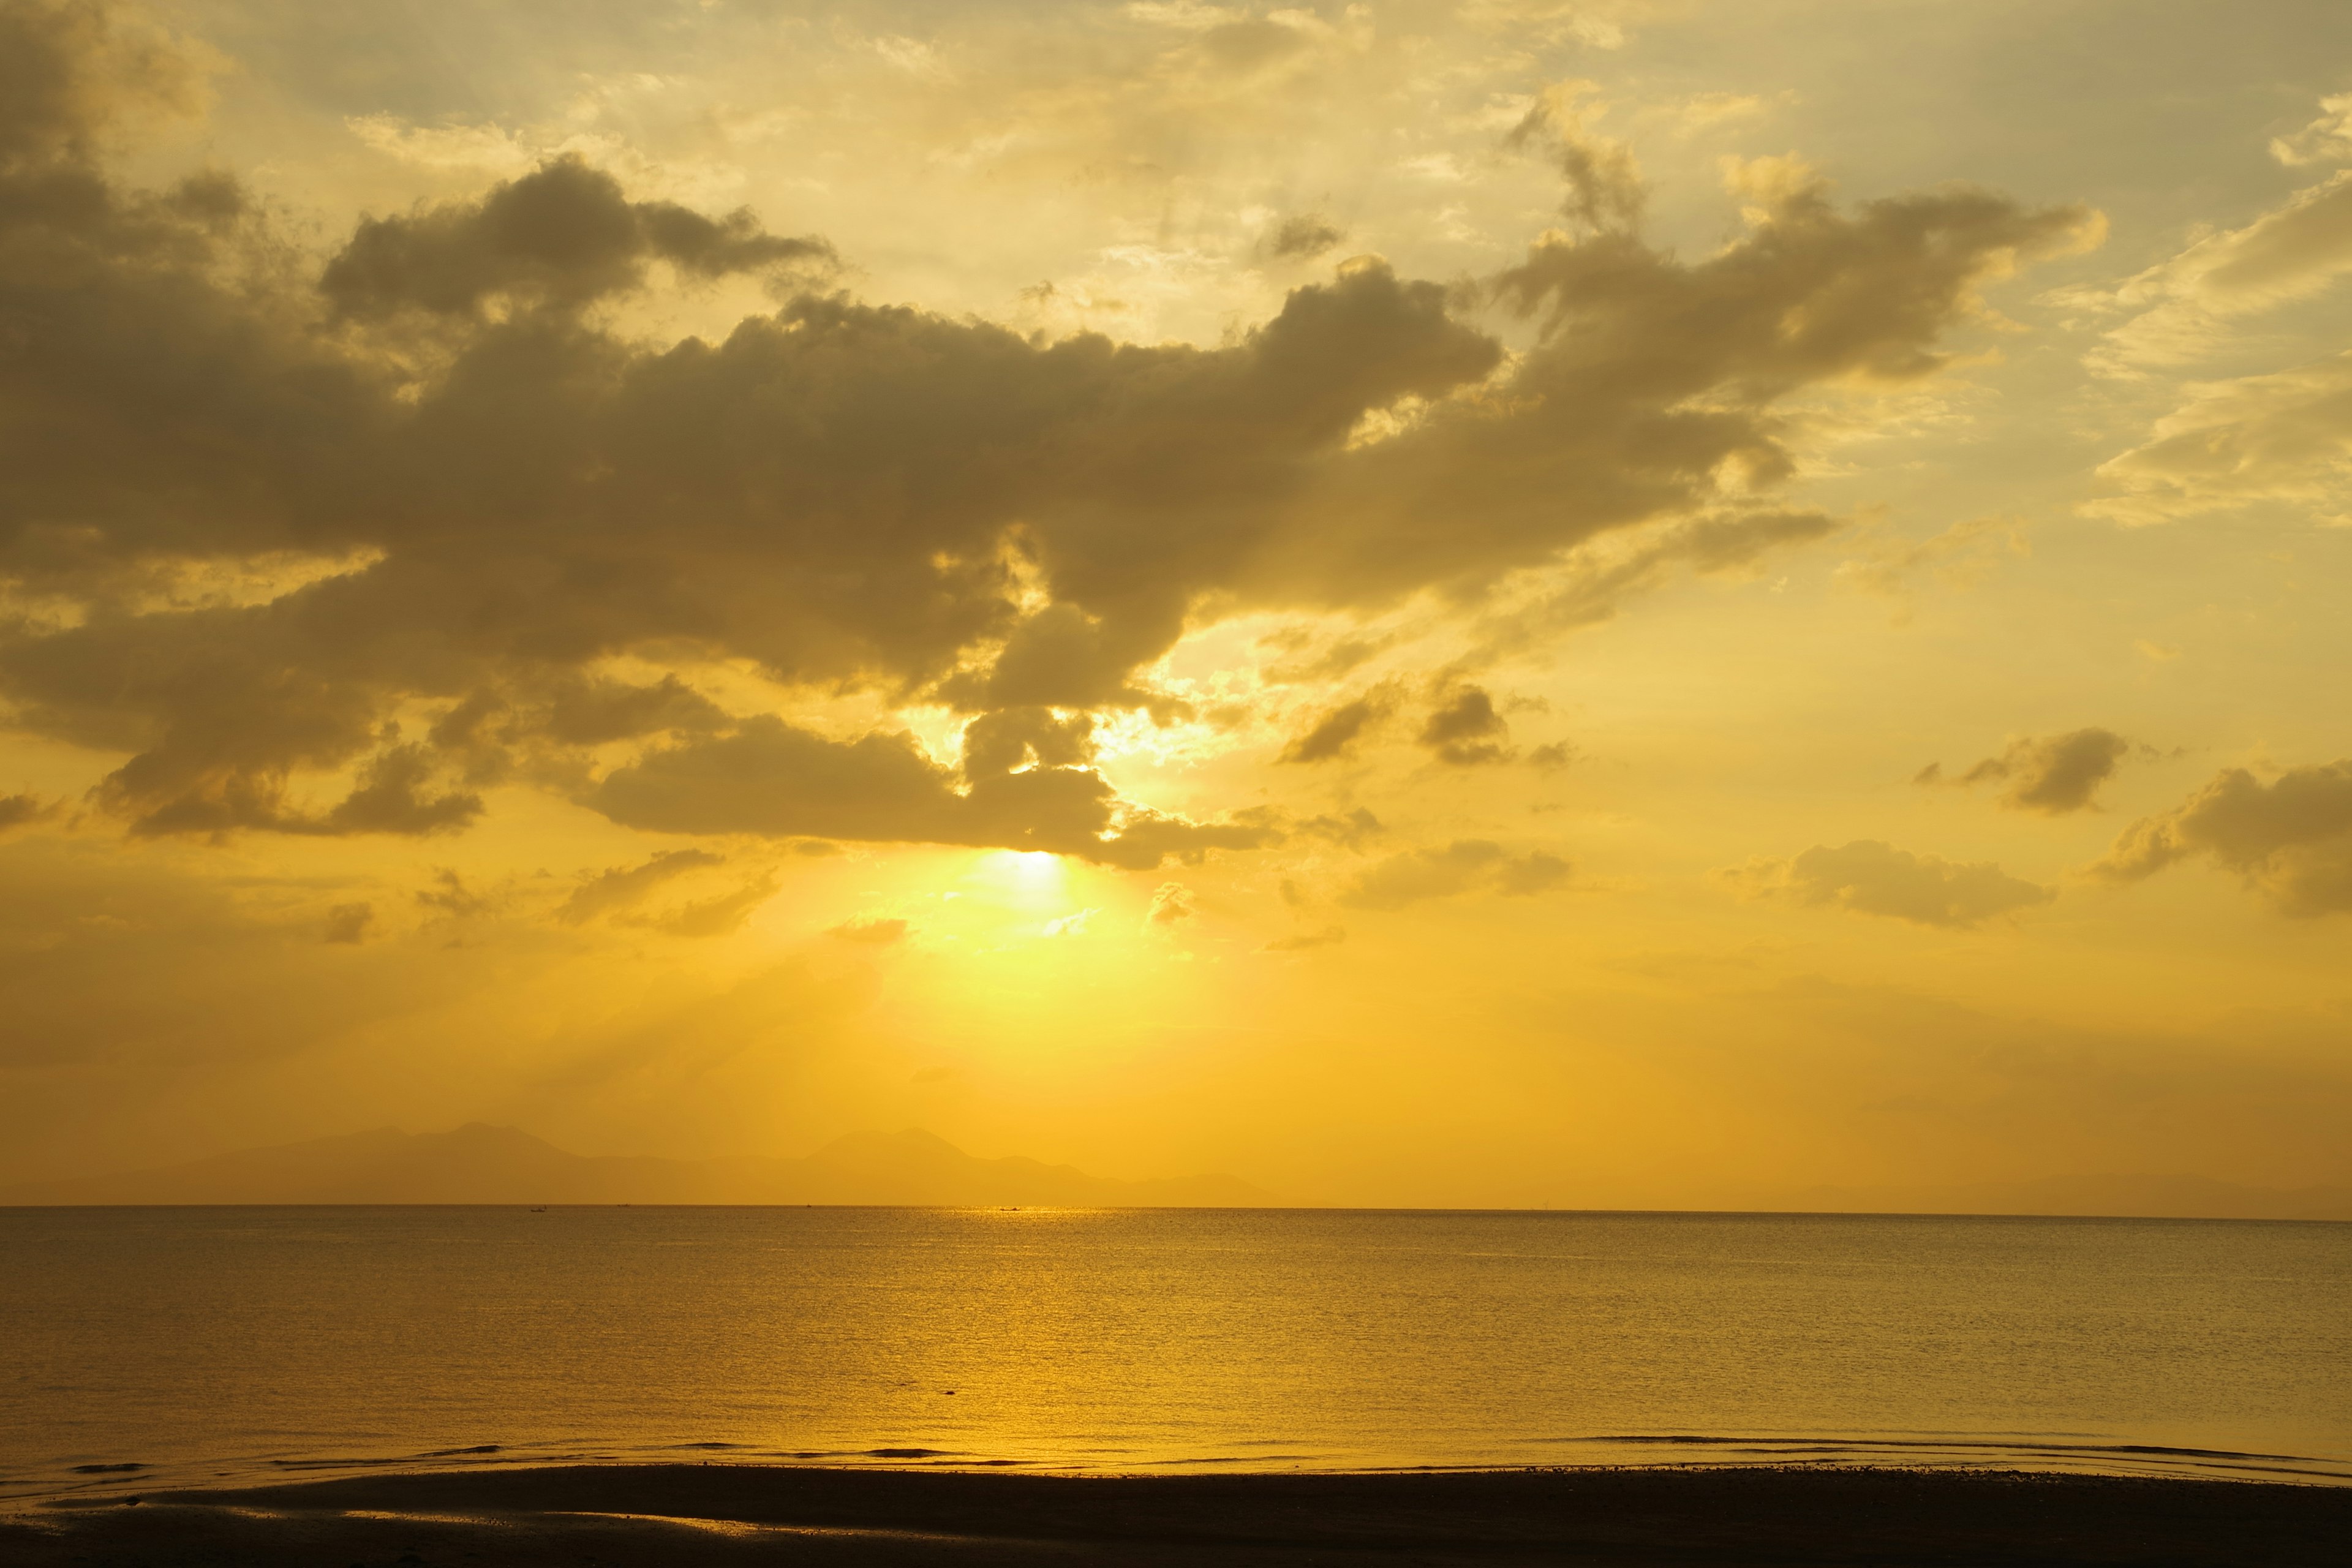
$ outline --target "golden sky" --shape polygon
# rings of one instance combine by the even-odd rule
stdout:
[[[71,1174],[377,1126],[510,1121],[582,1152],[798,1153],[849,1130],[904,1126],[1124,1177],[1225,1169],[1297,1200],[1384,1204],[1734,1205],[1788,1191],[2159,1172],[2291,1187],[2352,1173],[2352,6],[2152,0],[1514,0],[1308,5],[220,0],[0,3],[0,1179]]]

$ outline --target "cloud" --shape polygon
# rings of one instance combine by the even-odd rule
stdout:
[[[1842,584],[1897,599],[1909,594],[1914,580],[1924,574],[1955,588],[1972,587],[1989,574],[2003,557],[2025,557],[2032,553],[2023,521],[2014,517],[1990,516],[1959,521],[1924,540],[1887,542],[1840,564],[1834,576]]]
[[[2288,200],[2240,228],[2206,234],[2177,255],[2109,291],[2065,291],[2058,302],[2129,314],[2108,331],[2086,363],[2105,374],[2131,377],[2200,357],[2226,342],[2238,320],[2315,296],[2352,268],[2352,169],[2294,194]]]
[[[658,853],[639,866],[612,868],[596,875],[575,889],[557,910],[556,918],[563,923],[576,925],[605,914],[635,909],[662,885],[685,873],[724,864],[724,857],[709,851],[688,848]]]
[[[1538,850],[1513,856],[1493,841],[1458,840],[1443,848],[1405,851],[1387,858],[1368,868],[1340,896],[1341,903],[1359,908],[1391,911],[1416,902],[1487,890],[1507,896],[1528,896],[1565,887],[1572,870],[1566,861]]]
[[[1750,566],[1770,550],[1824,537],[1841,526],[1837,520],[1820,512],[1771,511],[1708,515],[1628,535],[1607,535],[1565,554],[1542,590],[1529,601],[1482,618],[1477,627],[1478,642],[1460,668],[1479,668],[1535,652],[1566,632],[1612,619],[1629,598],[1655,587],[1679,566],[1707,573],[1736,572]]]
[[[152,752],[134,759],[106,779],[96,794],[102,804],[131,818],[131,832],[140,836],[257,830],[299,835],[334,836],[377,833],[415,837],[461,831],[480,816],[485,806],[480,795],[460,790],[429,793],[441,762],[429,749],[415,743],[393,745],[362,760],[350,794],[324,813],[307,811],[288,802],[284,772],[186,765],[194,760]]]
[[[2091,807],[2098,787],[2111,776],[2130,750],[2130,742],[2111,731],[2097,728],[2085,728],[2058,735],[2014,740],[2000,755],[1978,762],[1953,782],[1967,787],[1988,782],[2007,782],[2001,803],[2011,808],[2057,816]],[[1941,770],[1932,764],[1919,775],[1919,783],[1939,782]]]
[[[373,908],[364,901],[334,905],[328,910],[323,940],[330,944],[360,944],[365,941],[373,920]]]
[[[1382,835],[1387,830],[1375,815],[1367,808],[1357,806],[1341,816],[1321,815],[1295,822],[1291,830],[1299,837],[1324,839],[1350,850],[1360,849],[1366,843]]]
[[[2290,136],[2273,139],[2269,145],[2273,156],[2283,164],[2294,166],[2323,162],[2352,162],[2352,94],[2330,96],[2320,100],[2321,113],[2301,130]]]
[[[2352,170],[2294,194],[2288,201],[2244,227],[2204,238],[2167,266],[2161,275],[2163,292],[2219,314],[2234,315],[2265,310],[2314,293],[2352,268]]]
[[[1454,686],[1430,715],[1417,737],[1417,743],[1433,752],[1441,762],[1456,766],[1467,766],[1503,761],[1509,755],[1504,744],[1508,735],[1508,726],[1496,710],[1490,694],[1477,686],[1466,685]]]
[[[463,829],[485,809],[480,795],[457,791],[427,795],[422,789],[437,770],[437,760],[422,745],[395,746],[368,759],[352,793],[320,820],[297,822],[298,830],[334,834],[372,833],[418,836]]]
[[[1784,897],[1810,906],[1831,906],[1933,926],[1959,928],[2052,900],[2053,890],[2007,875],[1993,863],[1957,863],[1931,855],[1916,855],[1876,840],[1857,840],[1840,847],[1817,846],[1790,859],[1759,859],[1725,874],[1727,879],[1756,896]]]
[[[1147,916],[1147,926],[1172,927],[1194,917],[1196,910],[1192,892],[1181,883],[1162,882],[1154,891]]]
[[[54,815],[57,809],[55,803],[45,803],[33,794],[22,793],[0,797],[0,833],[43,820]]]
[[[1506,138],[1505,146],[1515,149],[1547,142],[1570,190],[1562,210],[1572,220],[1594,230],[1629,232],[1639,225],[1647,194],[1630,148],[1622,142],[1589,131],[1580,101],[1598,89],[1592,82],[1579,80],[1560,84],[1540,92],[1523,119]]]
[[[1305,260],[1319,256],[1338,246],[1346,237],[1344,232],[1318,214],[1298,214],[1286,218],[1272,229],[1265,242],[1267,253],[1276,258]]]
[[[973,780],[1012,773],[1026,767],[1062,768],[1083,766],[1095,761],[1094,718],[1083,712],[1063,718],[1044,708],[1014,708],[984,714],[967,724],[962,736],[963,772]]]
[[[1242,823],[1202,824],[1140,809],[1116,812],[1113,790],[1096,772],[1083,767],[1039,766],[1024,772],[981,773],[959,792],[955,773],[931,762],[910,734],[874,732],[845,742],[760,714],[728,733],[658,749],[605,776],[585,803],[623,826],[660,832],[878,841],[920,841],[1063,854],[1133,869],[1150,869],[1171,858],[1194,861],[1212,849],[1247,849],[1273,840],[1272,830]],[[1001,763],[1007,754],[1002,736],[982,741],[982,754]],[[1021,731],[1024,754],[1034,754],[1037,731]]]
[[[2180,405],[2154,423],[2149,440],[2101,464],[2096,473],[2120,489],[2121,495],[2084,503],[2079,510],[2127,524],[2151,523],[2267,502],[2292,507],[2327,523],[2352,521],[2352,353],[2274,373],[2188,384]]]
[[[1338,925],[1330,925],[1317,930],[1298,932],[1268,941],[1260,951],[1270,952],[1305,952],[1342,943],[1348,939],[1345,929]]]
[[[1761,119],[1769,114],[1775,105],[1793,102],[1797,95],[1792,91],[1780,92],[1770,101],[1756,94],[1738,94],[1719,91],[1693,94],[1656,111],[1673,122],[1684,134],[1692,134],[1721,125]]]
[[[592,746],[657,733],[709,731],[725,726],[727,716],[714,702],[686,686],[673,673],[656,683],[639,686],[606,678],[572,678],[557,680],[547,692],[544,717],[537,726],[547,738],[565,745]],[[451,721],[467,714],[473,704],[485,702],[488,694],[478,693],[450,713]],[[435,741],[445,747],[453,744],[456,735],[436,732]]]
[[[425,908],[461,919],[488,913],[499,903],[499,898],[480,892],[467,885],[462,874],[455,869],[445,868],[436,871],[432,886],[416,893],[416,902]]]
[[[1286,763],[1312,763],[1349,757],[1361,739],[1392,710],[1395,699],[1392,689],[1383,687],[1327,710],[1302,733],[1295,737],[1277,756],[1277,762]]]
[[[371,319],[410,309],[447,315],[473,315],[492,300],[573,310],[600,298],[642,287],[649,261],[666,261],[688,276],[710,279],[729,273],[787,268],[821,275],[836,265],[831,247],[820,239],[769,236],[748,210],[715,221],[672,203],[629,201],[617,180],[572,154],[552,160],[528,175],[498,184],[478,200],[440,205],[401,218],[364,218],[320,278],[320,289],[342,315]]]
[[[513,175],[525,173],[541,160],[513,131],[494,124],[420,126],[409,123],[391,113],[346,116],[345,126],[366,145],[394,159],[432,169],[479,169]]]
[[[45,164],[86,163],[97,155],[106,134],[139,121],[193,115],[205,107],[206,81],[217,65],[207,51],[110,7],[92,4],[18,2],[0,8],[0,165],[13,170]]]
[[[2097,472],[2121,493],[2083,504],[2084,513],[2137,525],[2265,502],[2288,505],[2340,523],[2352,510],[2352,357],[2341,354],[2273,372],[2186,383],[2174,409],[2156,421],[2147,440],[2102,464]],[[2352,270],[2352,168],[2303,189],[2242,227],[2203,235],[2176,256],[2110,291],[2061,291],[2059,302],[2129,312],[2085,363],[2109,374],[2137,378],[2241,345],[2243,320],[2317,297]],[[2273,141],[2272,153],[2287,165],[2343,161],[2352,146],[2345,138],[2347,97],[2324,99],[2321,115],[2294,136]]]
[[[2291,767],[2266,784],[2242,767],[2224,770],[2174,811],[2137,821],[2119,837],[2108,856],[2091,869],[2113,881],[2137,881],[2183,859],[2202,857],[2237,873],[2285,912],[2300,916],[2352,911],[2352,761]]]
[[[735,891],[692,902],[640,922],[667,933],[690,938],[712,937],[729,934],[740,929],[752,912],[775,894],[779,883],[772,872],[744,884]]]
[[[144,835],[455,833],[481,819],[489,780],[553,790],[654,831],[1046,847],[1135,868],[1270,841],[1264,828],[1186,821],[1121,799],[1087,761],[1092,718],[1119,708],[1181,715],[1146,674],[1188,629],[1229,614],[1381,611],[1417,599],[1531,647],[1682,566],[1721,571],[1832,525],[1755,499],[1793,479],[1807,426],[1787,405],[1802,394],[1932,374],[1986,280],[2084,241],[2090,216],[1958,187],[1841,207],[1793,164],[1742,174],[1747,229],[1696,262],[1643,241],[1632,166],[1581,126],[1573,90],[1548,98],[1522,139],[1555,144],[1583,233],[1549,232],[1485,284],[1455,288],[1359,256],[1212,347],[1044,336],[803,287],[834,263],[824,241],[631,195],[614,174],[566,156],[458,199],[362,221],[307,273],[299,227],[217,171],[155,190],[126,184],[102,155],[142,115],[182,112],[200,98],[196,52],[110,24],[100,8],[16,5],[0,130],[0,298],[21,334],[0,358],[0,471],[9,477],[0,588],[59,613],[0,623],[0,696],[30,733],[127,757],[95,799]],[[595,305],[736,272],[767,278],[781,302],[719,336],[665,342],[623,333]],[[1236,22],[1197,33],[1199,68],[1234,78],[1286,68],[1313,26]],[[893,714],[929,702],[973,716],[961,776],[931,763]],[[152,584],[194,573],[270,584],[248,599],[158,604]],[[866,734],[819,734],[801,710],[854,692],[878,712]],[[1476,293],[1532,323],[1517,354],[1458,310]],[[1513,620],[1496,595],[1530,574],[1559,574],[1559,595]],[[695,669],[736,669],[766,684],[729,708],[696,684]]]

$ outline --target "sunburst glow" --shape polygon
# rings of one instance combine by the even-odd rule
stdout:
[[[371,4],[0,0],[0,1181],[70,1175],[328,1134],[500,1121],[590,1152],[795,1153],[865,1128],[906,1129],[1126,1175],[1223,1169],[1299,1202],[1901,1206],[1996,1187],[2151,1204],[2191,1175],[2253,1208],[2352,1182],[2344,932],[2352,917],[2352,145],[2343,96],[2352,7],[2168,7],[2144,26],[2110,6],[1381,0],[1319,5]]]

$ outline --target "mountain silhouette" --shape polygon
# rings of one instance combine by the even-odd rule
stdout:
[[[234,1152],[164,1167],[0,1189],[0,1205],[571,1204],[860,1205],[954,1206],[1264,1206],[1276,1200],[1244,1182],[1223,1174],[1125,1182],[1024,1158],[980,1159],[924,1131],[851,1133],[801,1159],[740,1157],[701,1160],[575,1155],[518,1129],[474,1122],[447,1132],[412,1134],[390,1129]]]

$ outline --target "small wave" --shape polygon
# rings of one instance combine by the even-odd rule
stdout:
[[[2094,1469],[2125,1473],[2291,1475],[2316,1479],[2352,1479],[2352,1463],[2338,1458],[2115,1441],[2059,1441],[2026,1436],[1932,1435],[1908,1437],[1769,1435],[1622,1433],[1532,1439],[1535,1446],[1576,1447],[1600,1451],[1612,1448],[1663,1457],[1678,1449],[1728,1460],[1790,1460],[1835,1464],[1903,1463],[1972,1467],[1992,1464],[2031,1469]]]

